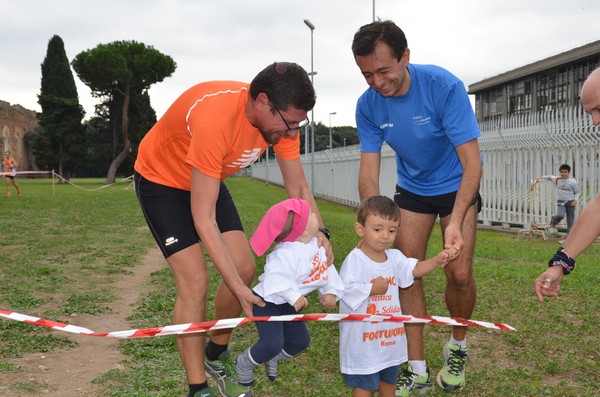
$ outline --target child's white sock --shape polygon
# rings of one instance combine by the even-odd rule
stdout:
[[[453,345],[458,345],[462,348],[464,348],[467,346],[466,339],[466,338],[461,341],[457,341],[453,336],[451,336],[450,343],[451,347]]]
[[[425,360],[409,360],[409,364],[412,368],[412,372],[421,376],[426,375],[426,368],[427,368]]]

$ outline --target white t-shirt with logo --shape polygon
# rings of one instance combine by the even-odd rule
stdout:
[[[328,266],[326,252],[324,247],[318,247],[316,236],[307,244],[297,241],[280,243],[275,246],[271,253],[267,256],[263,274],[258,277],[259,283],[252,289],[266,301],[276,304],[288,303],[293,306],[300,297],[318,289],[319,296],[326,294],[333,294],[340,298],[344,293],[344,286],[334,265]]]
[[[387,260],[381,263],[371,260],[357,247],[348,254],[341,267],[340,274],[346,291],[340,302],[340,313],[381,314],[402,315],[398,287],[405,288],[410,286],[414,283],[413,270],[419,260],[405,257],[398,249],[386,249]],[[384,369],[407,361],[407,345],[404,327],[402,322],[379,322],[341,321],[339,325],[340,331],[340,368],[342,373],[363,375],[376,373]],[[380,276],[391,279],[386,294],[370,296],[372,281]]]

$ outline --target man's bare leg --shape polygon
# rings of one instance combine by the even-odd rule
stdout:
[[[208,279],[203,251],[198,243],[174,254],[167,259],[177,286],[177,297],[174,309],[173,324],[181,324],[206,321],[206,303],[208,288]],[[206,382],[206,377],[204,369],[204,353],[205,337],[204,333],[177,336],[177,345],[189,384],[198,384]]]
[[[464,244],[459,255],[454,261],[444,268],[446,275],[446,288],[445,293],[446,303],[451,317],[470,318],[473,311],[476,295],[476,286],[473,274],[473,254],[475,241],[476,221],[476,206],[471,206],[467,211],[461,230]],[[458,391],[465,385],[465,367],[468,351],[466,337],[467,327],[453,327],[452,338],[449,343],[444,346],[444,365],[437,376],[437,384],[446,391]],[[444,231],[449,222],[452,215],[441,219],[442,231]]]
[[[232,231],[221,234],[239,274],[246,285],[250,286],[255,274],[256,269],[255,265],[246,236],[243,231]],[[215,319],[238,318],[242,310],[237,298],[233,295],[225,283],[221,281],[214,300],[215,306]],[[219,345],[227,345],[231,336],[232,329],[212,330],[210,336],[211,341]]]
[[[444,268],[447,280],[446,284],[445,297],[447,307],[451,317],[463,318],[467,319],[471,317],[474,307],[476,296],[476,285],[473,273],[473,256],[475,243],[476,223],[476,210],[475,206],[471,206],[467,212],[462,227],[462,233],[464,244],[460,254],[457,258],[451,265]],[[453,327],[453,335],[456,341],[460,341],[465,339],[467,331],[467,327]],[[441,219],[442,234],[450,220],[451,215]]]
[[[400,226],[396,240],[395,245],[405,256],[415,258],[421,260],[425,259],[428,241],[436,219],[435,215],[417,213],[401,209],[401,217]],[[425,298],[421,280],[416,278],[414,283],[411,287],[404,289],[400,289],[400,300],[403,314],[422,316],[427,314]],[[425,360],[423,336],[423,325],[417,324],[406,324],[405,328],[408,346],[408,354],[409,360]]]

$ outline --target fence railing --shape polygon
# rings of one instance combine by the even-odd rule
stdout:
[[[548,182],[540,182],[531,190],[531,180],[537,176],[553,174],[558,175],[558,167],[565,162],[572,167],[571,175],[578,181],[581,189],[578,210],[584,207],[600,191],[600,129],[592,126],[590,117],[579,107],[543,112],[523,114],[506,117],[480,123],[481,135],[479,141],[484,170],[480,189],[483,199],[482,209],[478,220],[485,225],[500,225],[504,227],[529,227],[532,221],[546,224],[555,210],[555,186]],[[314,186],[314,196],[356,207],[359,203],[357,184],[360,153],[357,145],[314,152],[314,162],[312,155],[302,155],[302,161],[309,185]],[[382,151],[380,182],[382,194],[393,197],[396,180],[396,165],[394,152],[386,144]],[[272,159],[252,165],[252,176],[267,183],[282,184],[282,178],[276,161]]]

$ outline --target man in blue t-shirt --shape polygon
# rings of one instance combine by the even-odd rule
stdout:
[[[449,72],[438,66],[409,64],[410,52],[404,32],[391,21],[377,21],[361,27],[354,37],[352,48],[355,60],[369,87],[357,101],[356,118],[361,152],[358,187],[361,200],[380,194],[379,179],[382,144],[386,142],[396,152],[397,172],[398,178],[394,200],[401,209],[401,224],[394,246],[408,256],[424,260],[429,239],[436,220],[439,215],[445,248],[458,247],[461,251],[457,259],[446,267],[446,304],[452,317],[470,318],[477,294],[472,270],[477,214],[482,202],[478,192],[482,171],[481,158],[477,139],[480,134],[476,119],[463,83]],[[396,396],[402,395],[432,387],[430,372],[425,362],[422,325],[408,325],[406,329],[408,340],[409,366],[399,373]],[[467,354],[466,327],[454,327],[450,341],[444,348],[444,366],[437,377],[437,383],[448,392],[460,389],[465,383],[464,366]],[[420,280],[416,280],[413,286],[400,293],[403,314],[426,315],[425,298]]]

